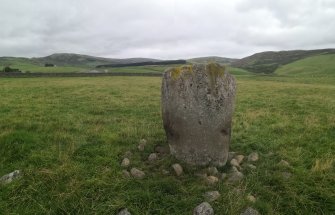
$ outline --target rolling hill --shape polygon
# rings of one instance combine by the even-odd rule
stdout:
[[[320,49],[318,50],[301,50],[283,51],[273,52],[275,51],[270,51],[258,53],[252,55],[233,62],[232,61],[231,66],[244,69],[256,73],[273,73],[278,68],[283,65],[291,63],[298,60],[317,55],[335,54],[335,49]]]
[[[206,57],[193,58],[186,60],[190,63],[201,63],[214,62],[222,64],[231,64],[233,62],[237,61],[238,59],[229,58],[214,56],[210,56]]]
[[[301,60],[296,61],[286,65],[282,66],[275,71],[275,73],[280,75],[301,76],[330,76],[334,77],[335,75],[335,54],[327,54],[325,55],[319,55],[305,58]]]

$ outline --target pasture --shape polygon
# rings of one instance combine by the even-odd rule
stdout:
[[[127,207],[132,214],[191,214],[195,206],[202,202],[204,191],[219,190],[222,196],[212,204],[216,214],[240,214],[248,206],[252,206],[263,214],[335,214],[335,78],[319,78],[316,83],[310,75],[295,77],[275,75],[271,76],[252,75],[241,70],[232,70],[236,75],[238,90],[233,126],[231,150],[246,155],[254,151],[261,155],[255,171],[245,170],[245,177],[241,183],[230,186],[223,181],[211,186],[194,176],[195,168],[184,166],[185,174],[180,177],[162,174],[162,169],[168,169],[176,161],[168,155],[154,163],[147,163],[147,158],[156,145],[166,144],[166,138],[162,124],[160,106],[160,93],[161,77],[107,77],[85,78],[24,78],[16,79],[0,78],[0,176],[18,169],[23,170],[23,177],[9,185],[0,185],[0,214],[115,214],[122,208]],[[146,172],[146,177],[141,180],[123,177],[120,164],[123,154],[128,150],[132,151],[131,166],[138,167]],[[138,152],[137,145],[141,138],[147,139],[148,145],[143,153]],[[245,197],[252,193],[258,200],[254,203],[248,202]],[[277,164],[283,159],[291,164],[286,168]],[[219,170],[225,172],[229,171],[229,165]]]

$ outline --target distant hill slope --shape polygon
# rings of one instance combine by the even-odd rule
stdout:
[[[282,75],[303,76],[331,76],[335,77],[335,54],[327,54],[325,55],[319,55],[305,58],[291,63],[283,66],[277,69],[275,73],[278,74]]]
[[[156,59],[144,58],[135,58],[119,59],[107,58],[97,57],[85,55],[66,53],[56,53],[58,54],[53,54],[49,56],[38,58],[32,58],[32,60],[36,61],[43,64],[46,63],[51,63],[56,65],[67,66],[85,66],[94,67],[98,65],[107,64],[112,64],[133,63],[137,63],[151,61],[155,62],[160,61]]]
[[[249,71],[257,73],[272,73],[279,67],[286,64],[308,57],[316,55],[331,54],[335,54],[335,49],[320,49],[318,50],[303,50],[283,51],[275,52],[271,51],[258,53],[252,55],[241,59],[232,63],[231,62],[231,66],[248,70]]]
[[[229,58],[213,56],[208,56],[210,57],[205,57],[193,58],[186,60],[190,63],[203,63],[214,62],[222,64],[229,64],[238,60],[238,59]]]

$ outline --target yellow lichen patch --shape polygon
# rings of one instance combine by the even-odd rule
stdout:
[[[171,69],[170,74],[170,75],[174,81],[175,80],[178,79],[182,74],[183,73],[191,73],[193,72],[192,67],[191,65],[183,65],[185,66],[178,67]]]
[[[225,67],[220,65],[221,64],[214,63],[212,62],[207,65],[207,72],[209,75],[210,76],[214,78],[221,77],[223,76],[225,71]]]
[[[333,166],[333,164],[335,160],[335,158],[324,158],[322,159],[317,159],[316,158],[315,163],[311,170],[314,172],[321,172],[326,171],[332,168]]]

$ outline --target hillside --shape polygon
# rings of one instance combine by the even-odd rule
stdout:
[[[193,58],[186,60],[190,63],[203,63],[214,62],[222,64],[229,64],[238,60],[238,59],[229,58],[213,56],[208,56],[210,57],[205,57]]]
[[[321,49],[317,50],[302,50],[282,51],[276,52],[270,51],[258,53],[252,55],[241,59],[230,64],[234,67],[245,69],[252,72],[259,73],[273,73],[278,68],[283,65],[299,60],[309,57],[317,55],[331,54],[335,54],[335,49]]]
[[[142,62],[151,61],[155,62],[160,60],[155,59],[143,58],[132,58],[122,59],[106,58],[91,56],[78,54],[64,53],[56,53],[58,54],[53,54],[49,56],[38,58],[32,58],[32,60],[36,61],[42,64],[47,63],[51,63],[56,65],[67,66],[83,66],[94,67],[98,65],[105,64],[112,64],[133,63],[138,63]]]
[[[329,54],[325,55],[319,55],[305,58],[301,60],[296,61],[278,68],[275,72],[277,74],[284,75],[305,76],[309,75],[318,76],[335,76],[335,54]]]

